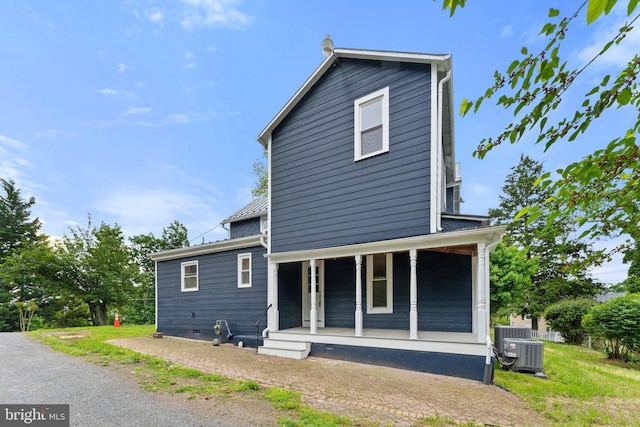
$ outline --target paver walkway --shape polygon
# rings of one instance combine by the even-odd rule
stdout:
[[[240,348],[230,345],[212,346],[210,342],[168,337],[160,339],[142,337],[113,340],[110,343],[208,373],[218,373],[233,379],[257,381],[261,385],[285,388],[302,393],[302,402],[315,409],[347,416],[353,419],[363,419],[383,425],[410,426],[425,417],[450,417],[459,422],[473,422],[486,425],[509,426],[535,426],[544,424],[541,415],[530,410],[513,394],[499,388],[470,380],[391,368],[313,357],[302,360],[295,360],[256,354],[255,349]]]

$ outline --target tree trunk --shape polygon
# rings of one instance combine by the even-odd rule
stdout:
[[[538,329],[538,318],[534,316],[532,316],[531,319],[531,329],[537,331]]]
[[[89,304],[92,321],[93,326],[106,326],[106,313],[107,315],[106,304],[103,302],[99,302],[97,303],[93,303]]]

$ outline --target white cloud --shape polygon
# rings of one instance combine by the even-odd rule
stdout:
[[[500,37],[506,38],[511,37],[514,33],[513,29],[511,25],[509,25],[507,26],[502,28],[501,32],[500,33]]]
[[[191,62],[185,65],[186,70],[187,69],[197,68],[195,67],[197,67],[197,63],[193,62]]]
[[[180,0],[185,4],[184,17],[181,24],[188,29],[192,29],[196,27],[213,27],[218,26],[232,28],[242,28],[249,24],[253,18],[250,16],[241,12],[236,8],[237,0]]]
[[[161,25],[163,24],[163,14],[162,12],[158,10],[153,10],[155,11],[151,11],[147,12],[147,16],[150,21]]]
[[[102,89],[94,89],[95,92],[100,93],[103,95],[108,96],[112,96],[117,94],[118,92],[112,89],[106,88]]]
[[[128,107],[123,113],[123,115],[136,115],[147,114],[151,112],[152,111],[152,107]]]
[[[190,120],[188,116],[184,114],[170,114],[167,119],[171,123],[177,123],[181,124],[188,123]]]
[[[125,64],[121,62],[118,65],[117,71],[120,72],[124,72],[127,70],[132,68],[132,67]]]
[[[582,64],[586,64],[598,55],[605,43],[614,38],[626,21],[626,14],[623,7],[615,7],[608,17],[603,17],[591,25],[597,25],[596,29],[587,41],[587,45],[578,51],[576,55],[578,61]],[[591,67],[603,69],[609,66],[613,66],[617,67],[624,66],[638,53],[638,46],[640,46],[640,29],[637,24],[633,28],[618,45],[612,45],[610,49],[593,63]]]
[[[28,148],[27,144],[24,143],[16,139],[13,139],[6,136],[0,134],[0,146],[4,146],[4,147],[16,150],[24,151]]]
[[[35,132],[35,136],[40,139],[47,139],[59,137],[70,138],[75,134],[62,131],[58,129],[52,128],[48,128]]]

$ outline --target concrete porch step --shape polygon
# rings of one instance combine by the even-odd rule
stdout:
[[[309,355],[311,348],[311,342],[291,341],[267,338],[268,339],[264,339],[264,345],[257,348],[259,354],[271,355],[300,360],[304,359]]]

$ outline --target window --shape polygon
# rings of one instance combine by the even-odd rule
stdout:
[[[393,313],[393,253],[368,255],[366,260],[367,280],[367,314],[388,313]]]
[[[354,150],[354,160],[357,161],[389,151],[389,88],[386,87],[355,101],[354,110],[354,122],[355,132],[354,139],[355,143]]]
[[[238,254],[238,288],[247,288],[252,286],[251,280],[251,253],[244,254]]]
[[[183,262],[181,265],[181,282],[182,286],[181,288],[182,292],[193,291],[198,291],[198,261],[192,261],[188,262]]]

